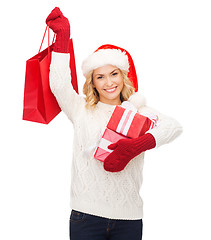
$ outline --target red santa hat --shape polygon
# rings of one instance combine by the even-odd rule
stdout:
[[[128,73],[128,77],[132,83],[134,87],[136,93],[138,90],[138,83],[136,71],[134,63],[132,58],[130,54],[124,49],[113,45],[108,44],[100,46],[93,54],[92,54],[85,59],[82,64],[82,70],[85,77],[87,76],[90,71],[106,65],[113,65],[117,67],[122,70],[124,70]]]

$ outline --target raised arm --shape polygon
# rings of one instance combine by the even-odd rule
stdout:
[[[74,118],[78,109],[80,109],[84,106],[85,102],[84,98],[78,95],[73,88],[71,82],[71,74],[69,64],[70,60],[70,56],[68,52],[70,33],[70,25],[68,20],[62,13],[57,6],[49,15],[46,20],[47,25],[56,33],[56,40],[53,46],[52,59],[51,58],[50,73],[49,77],[50,79],[50,86],[51,90],[55,96],[59,105],[64,112],[74,124]]]
[[[71,82],[71,77],[69,63],[70,59],[70,55],[64,53],[52,52],[52,58],[50,68],[50,73],[49,77],[50,81],[50,87],[52,92],[56,98],[59,105],[62,110],[73,123],[78,109],[82,110],[85,105],[85,101],[83,97],[78,95],[73,88]]]

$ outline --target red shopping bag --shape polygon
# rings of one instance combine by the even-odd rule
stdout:
[[[53,45],[49,46],[49,29],[47,26],[42,41],[38,54],[31,58],[26,61],[25,87],[24,92],[23,120],[26,120],[41,123],[47,124],[55,117],[59,114],[61,110],[55,98],[50,89],[49,82],[49,76],[51,56]],[[77,74],[76,73],[75,59],[72,38],[69,41],[70,64],[71,74],[71,82],[74,89],[78,94]],[[47,30],[48,28],[48,48],[47,48],[41,52],[40,51]]]

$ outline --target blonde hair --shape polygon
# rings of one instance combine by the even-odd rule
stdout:
[[[87,103],[86,106],[86,108],[91,108],[96,107],[96,105],[100,99],[99,96],[99,94],[93,84],[93,72],[94,72],[93,70],[89,72],[86,78],[86,80],[83,87],[83,93],[84,93],[86,97],[85,99]],[[121,75],[122,73],[124,85],[122,90],[120,94],[120,98],[121,102],[126,101],[128,100],[130,96],[134,93],[135,89],[133,86],[132,82],[129,79],[126,71],[120,69]]]

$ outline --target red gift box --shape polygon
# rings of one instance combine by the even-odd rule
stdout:
[[[109,145],[118,141],[121,139],[128,139],[128,137],[124,136],[113,131],[107,128],[106,128],[100,141],[99,145],[96,150],[94,155],[94,159],[95,158],[103,162],[105,159],[113,150],[111,150],[107,148]]]
[[[136,138],[142,135],[148,130],[152,128],[153,128],[156,123],[157,122],[151,120],[146,116],[139,114],[136,110],[136,112],[130,109],[125,108],[120,106],[116,106],[114,111],[106,127],[112,130],[125,136],[127,136],[131,138]]]

